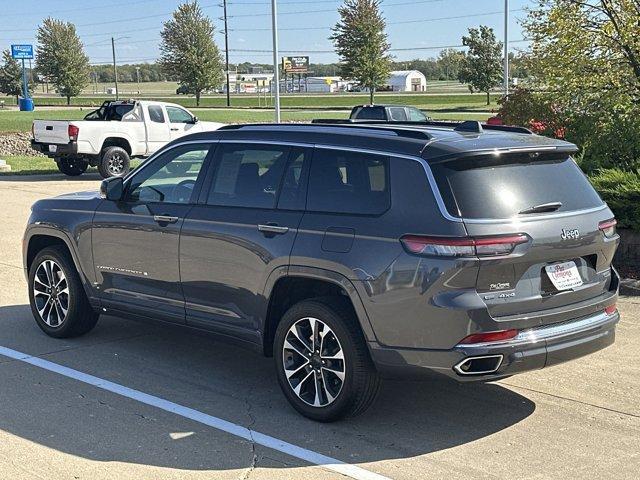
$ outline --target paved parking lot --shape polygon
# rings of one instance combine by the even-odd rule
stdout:
[[[307,479],[355,478],[442,479],[640,478],[640,298],[622,298],[619,305],[622,316],[615,345],[592,356],[563,365],[489,384],[463,385],[447,381],[415,382],[385,381],[378,401],[363,417],[333,424],[318,424],[302,418],[289,407],[278,389],[271,360],[212,339],[177,330],[104,316],[91,334],[74,340],[54,340],[43,335],[31,317],[21,258],[21,238],[31,205],[37,198],[98,187],[98,176],[71,180],[60,176],[0,178],[0,479],[99,479],[284,478]]]

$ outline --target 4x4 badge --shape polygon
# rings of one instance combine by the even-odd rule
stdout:
[[[577,239],[579,236],[579,230],[577,229],[562,229],[561,234],[561,239],[564,240],[573,239]]]

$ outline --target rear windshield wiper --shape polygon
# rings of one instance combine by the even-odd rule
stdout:
[[[519,214],[528,214],[550,212],[555,211],[562,207],[562,202],[548,202],[550,203],[541,204],[530,207],[522,210],[517,213]]]

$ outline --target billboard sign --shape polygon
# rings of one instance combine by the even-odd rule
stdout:
[[[285,73],[308,73],[309,69],[309,56],[289,56],[287,57],[282,57],[282,68]]]
[[[32,45],[22,44],[11,44],[11,56],[15,59],[34,59],[33,47]]]

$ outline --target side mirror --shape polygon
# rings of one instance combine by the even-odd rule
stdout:
[[[192,123],[195,124],[199,121],[198,117],[197,116],[193,116],[192,119]]]
[[[118,201],[122,199],[123,191],[123,179],[120,177],[112,177],[102,181],[100,188],[100,194],[102,198],[107,200],[114,201]]]

